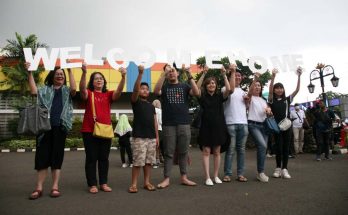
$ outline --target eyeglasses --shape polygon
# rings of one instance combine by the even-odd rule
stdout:
[[[97,80],[95,81],[100,80],[104,81],[105,80],[101,77],[97,77],[92,80]]]

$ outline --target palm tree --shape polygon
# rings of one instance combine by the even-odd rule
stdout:
[[[0,81],[0,86],[6,86],[7,88],[4,92],[4,96],[12,96],[16,95],[15,97],[17,101],[12,106],[18,107],[23,105],[18,103],[18,101],[26,102],[29,99],[28,74],[24,66],[25,60],[23,48],[31,48],[33,55],[35,55],[37,48],[47,48],[48,46],[43,43],[39,43],[36,35],[32,34],[24,38],[16,32],[15,35],[16,39],[7,39],[7,45],[1,49],[1,52],[5,58],[1,70],[5,77],[5,79]],[[39,75],[44,71],[43,67],[39,67],[36,71],[33,72],[34,79],[36,83],[43,83]]]

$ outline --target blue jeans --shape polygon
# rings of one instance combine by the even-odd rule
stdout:
[[[249,131],[253,138],[254,142],[257,147],[257,169],[258,173],[260,173],[264,172],[265,161],[266,155],[267,145],[268,139],[268,135],[265,130],[263,123],[261,123],[249,121],[248,127],[249,129]]]
[[[224,175],[227,176],[232,176],[232,163],[235,150],[237,153],[237,176],[242,176],[244,171],[244,165],[245,147],[248,134],[248,125],[246,124],[233,124],[231,125],[227,125],[228,132],[231,138],[231,143],[228,148],[225,155],[224,166]]]

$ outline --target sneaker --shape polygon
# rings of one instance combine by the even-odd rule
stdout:
[[[325,157],[324,160],[329,160],[330,161],[334,159],[331,157]]]
[[[289,155],[289,158],[295,158],[295,155],[291,155],[293,154]]]
[[[276,168],[273,174],[273,177],[276,178],[280,178],[281,176],[281,169],[280,168]]]
[[[271,154],[267,153],[266,156],[268,158],[272,158],[273,156]]]
[[[122,168],[125,168],[129,166],[125,163],[123,163],[122,166]]]
[[[291,177],[289,174],[287,169],[282,169],[281,174],[282,178],[286,179],[290,179]]]
[[[321,161],[321,159],[322,158],[318,157],[317,156],[316,161]]]
[[[215,183],[217,184],[221,184],[222,182],[219,177],[215,177],[214,180]]]
[[[132,168],[133,166],[133,164],[130,164],[129,167]]]
[[[205,181],[205,185],[209,186],[213,186],[214,185],[213,181],[209,178]]]
[[[156,169],[160,166],[157,164],[153,164],[153,168]]]
[[[261,182],[268,182],[269,178],[266,174],[265,176],[265,173],[261,172],[263,173],[258,173],[257,175],[257,179]]]

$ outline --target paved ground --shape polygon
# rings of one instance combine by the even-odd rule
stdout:
[[[293,214],[316,214],[347,214],[348,190],[348,155],[334,155],[334,161],[315,162],[313,154],[305,154],[295,159],[291,159],[289,163],[289,169],[293,179],[289,180],[271,178],[270,183],[261,183],[255,180],[256,162],[256,151],[248,151],[246,159],[246,177],[250,178],[246,184],[235,181],[209,187],[203,185],[203,174],[201,164],[201,156],[198,149],[190,149],[193,162],[189,170],[189,175],[200,185],[195,187],[187,187],[179,184],[178,168],[174,168],[171,186],[167,189],[150,192],[140,189],[139,194],[130,194],[126,191],[130,183],[131,169],[120,169],[120,162],[119,151],[113,151],[110,156],[109,184],[113,189],[112,193],[100,193],[93,195],[88,193],[84,173],[84,152],[66,152],[61,183],[62,196],[57,199],[53,199],[48,196],[50,188],[50,178],[46,183],[43,197],[35,201],[31,201],[26,198],[34,188],[35,180],[35,173],[33,169],[34,153],[0,153],[0,214],[48,214],[52,215],[59,214],[114,214],[131,215],[142,214],[146,215],[153,214],[163,214],[167,215],[176,214],[197,214],[201,215],[212,214]],[[268,158],[266,164],[266,173],[271,176],[275,163],[274,158]],[[162,168],[153,170],[153,183],[157,184],[162,178]]]

